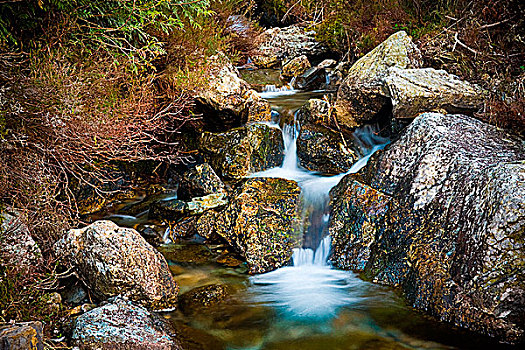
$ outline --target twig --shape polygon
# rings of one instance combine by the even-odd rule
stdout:
[[[455,42],[456,43],[478,56],[479,52],[471,48],[462,42],[458,39],[458,32],[456,32],[454,36]],[[454,47],[455,49],[455,46]]]

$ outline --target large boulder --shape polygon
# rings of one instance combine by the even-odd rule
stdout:
[[[477,86],[461,80],[456,76],[448,73],[442,70],[436,70],[431,68],[419,69],[405,69],[391,68],[385,78],[386,85],[393,104],[393,117],[400,119],[412,119],[422,112],[433,111],[443,111],[447,113],[466,113],[471,114],[477,111],[482,107],[485,96],[481,88]]]
[[[301,126],[297,142],[297,154],[300,165],[309,170],[326,174],[338,174],[348,171],[359,157],[356,152],[348,147],[342,135],[319,125],[311,124]]]
[[[421,68],[421,52],[403,30],[392,35],[386,40],[356,62],[350,69],[339,88],[337,94],[337,100],[335,105],[338,123],[348,128],[356,127],[371,122],[378,113],[390,103],[384,80],[388,73],[388,69],[392,67],[403,68]]]
[[[16,323],[0,324],[0,349],[5,350],[44,350],[43,339],[43,328],[41,322],[24,322],[22,323]]]
[[[25,223],[18,217],[7,213],[0,213],[0,257],[2,261],[14,267],[25,268],[38,266],[43,263],[42,254],[40,249],[30,234],[29,229]]]
[[[75,319],[72,335],[72,343],[76,345],[82,350],[138,349],[149,350],[165,350],[184,349],[174,335],[173,331],[165,320],[141,306],[134,305],[131,301],[117,297],[111,299],[104,305],[87,312]]]
[[[399,139],[373,158],[367,167],[357,175],[346,178],[332,190],[332,216],[329,227],[334,249],[333,261],[336,266],[364,272],[373,281],[400,287],[414,307],[424,310],[441,319],[512,343],[524,342],[525,329],[525,277],[524,273],[525,187],[525,150],[522,141],[494,127],[467,116],[424,113],[415,119]]]
[[[223,131],[233,127],[237,127],[242,125],[249,121],[271,121],[271,109],[268,102],[260,98],[256,92],[250,89],[249,85],[239,77],[239,73],[227,57],[224,54],[220,53],[209,58],[207,68],[209,73],[202,87],[198,88],[195,94],[196,107],[203,112],[203,119],[208,130],[217,131]]]
[[[70,265],[86,285],[100,298],[122,295],[156,309],[170,308],[175,304],[179,289],[170,272],[165,258],[154,248],[134,229],[120,227],[110,221],[98,221],[81,229],[72,229],[60,240],[54,246],[55,254]]]
[[[283,28],[271,28],[262,33],[259,39],[262,43],[259,47],[259,53],[252,58],[254,63],[261,68],[271,68],[279,65],[281,61],[305,55],[312,57],[320,56],[327,52],[327,49],[320,44],[315,38],[315,31],[296,25]]]
[[[221,133],[214,133],[206,132],[202,134],[200,141],[200,149],[204,154],[205,158],[220,176],[227,179],[240,179],[251,173],[275,167],[280,165],[284,157],[284,148],[282,136],[280,129],[266,124],[255,123]]]
[[[277,178],[254,178],[248,180],[237,193],[228,207],[215,218],[214,230],[232,246],[246,259],[251,273],[264,273],[286,265],[292,256],[292,249],[298,245],[297,220],[297,208],[299,203],[300,189],[296,182]]]

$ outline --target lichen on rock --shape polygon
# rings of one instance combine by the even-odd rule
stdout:
[[[54,252],[65,263],[70,265],[89,289],[93,291],[95,295],[103,299],[118,295],[122,295],[156,309],[172,308],[176,302],[179,289],[170,272],[166,261],[162,254],[149,244],[145,240],[138,232],[133,229],[120,227],[110,221],[96,221],[95,223],[80,229],[72,229],[60,240],[54,245]]]
[[[336,266],[363,271],[373,281],[400,287],[409,301],[417,308],[424,310],[442,320],[492,336],[506,342],[517,343],[525,339],[525,279],[523,274],[525,247],[523,234],[525,226],[525,150],[521,140],[494,127],[467,116],[424,113],[415,119],[399,139],[371,160],[370,164],[354,178],[346,179],[332,191],[332,217],[329,229],[332,235],[334,247],[333,260]]]
[[[367,54],[358,60],[349,70],[348,74],[344,79],[337,92],[337,100],[335,105],[338,123],[348,128],[356,127],[372,121],[376,114],[380,112],[383,107],[389,103],[389,99],[384,80],[388,73],[388,69],[392,67],[405,68],[421,68],[422,60],[420,51],[404,31],[399,31],[391,36]]]
[[[296,182],[277,178],[254,178],[246,181],[235,196],[228,207],[217,215],[214,227],[215,232],[223,238],[245,258],[250,268],[250,273],[264,273],[286,265],[292,256],[292,249],[298,245],[300,239],[297,229],[297,210],[299,203],[300,189]]]

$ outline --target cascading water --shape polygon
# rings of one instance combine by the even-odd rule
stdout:
[[[334,176],[326,177],[299,167],[296,149],[297,138],[301,128],[295,119],[293,125],[286,125],[282,128],[285,145],[285,155],[282,166],[251,175],[251,177],[277,177],[297,181],[302,190],[302,209],[303,221],[308,223],[304,229],[303,247],[294,249],[292,260],[294,266],[284,267],[272,272],[252,277],[255,301],[276,306],[288,318],[314,320],[332,318],[342,306],[348,306],[362,299],[360,290],[364,283],[349,272],[332,269],[328,263],[330,251],[330,236],[324,236],[329,220],[328,204],[329,200],[329,192],[345,175],[359,171],[365,165],[372,154],[386,145],[388,140],[376,135],[371,128],[361,129],[354,134],[363,157],[357,161],[348,172]]]

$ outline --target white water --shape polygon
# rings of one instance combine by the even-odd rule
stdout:
[[[356,143],[363,155],[346,173],[328,177],[306,170],[299,165],[296,151],[297,139],[300,130],[298,125],[294,120],[294,125],[287,125],[282,129],[285,146],[285,157],[281,166],[251,175],[250,177],[275,177],[297,181],[302,190],[303,210],[303,221],[308,214],[308,223],[316,222],[305,229],[305,239],[317,243],[315,251],[308,247],[293,249],[293,265],[251,278],[254,298],[256,302],[272,305],[283,312],[285,316],[294,319],[316,320],[333,318],[339,309],[356,303],[363,298],[366,283],[359,280],[352,272],[336,270],[328,265],[331,243],[330,235],[323,237],[329,221],[328,204],[330,191],[345,175],[358,172],[365,165],[372,154],[386,145],[388,140],[375,135],[372,128],[365,128],[355,132]]]
[[[259,93],[260,97],[268,99],[277,97],[281,96],[292,95],[298,92],[298,90],[293,89],[292,85],[293,83],[289,84],[291,85],[286,85],[281,87],[277,87],[274,85],[266,85],[263,91],[264,92]]]

